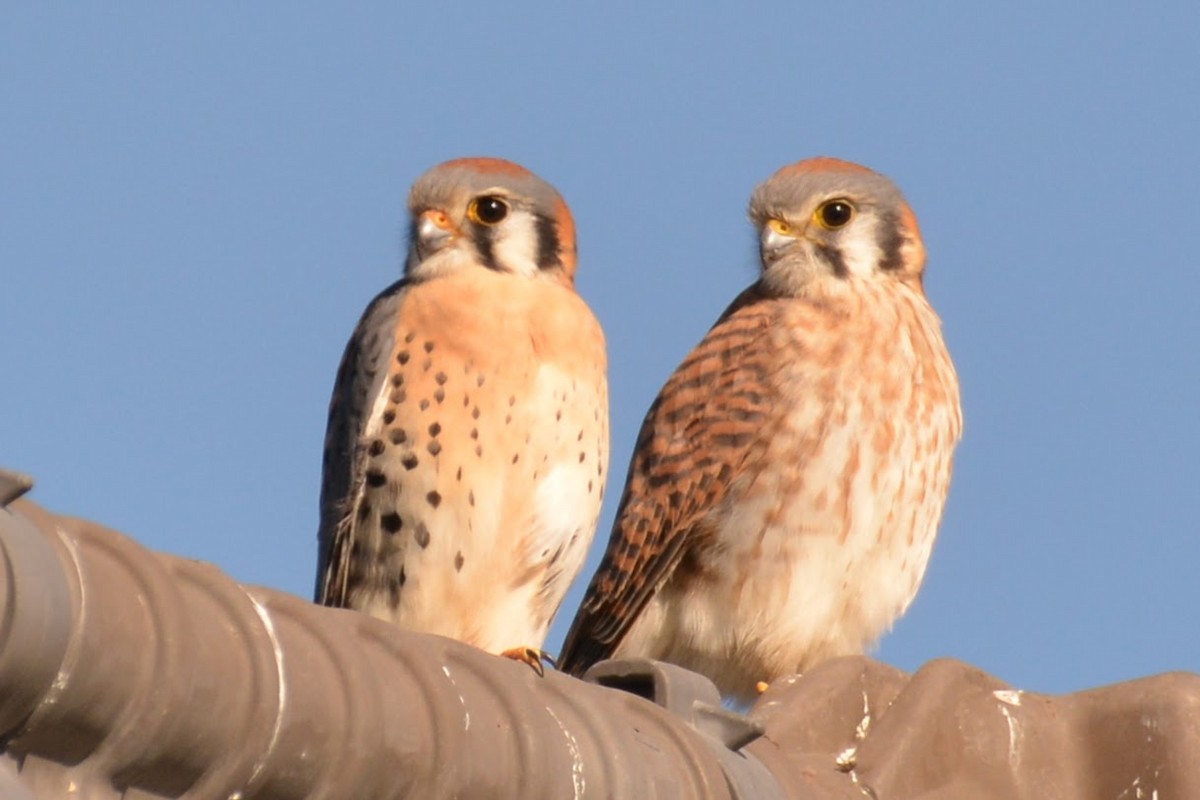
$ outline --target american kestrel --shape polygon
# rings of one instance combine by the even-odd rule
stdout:
[[[647,657],[675,663],[708,675],[725,695],[747,701],[758,683],[800,671],[831,656],[862,653],[908,607],[921,582],[949,489],[953,451],[962,428],[957,375],[922,287],[925,252],[915,216],[892,181],[868,169],[840,160],[820,157],[783,167],[755,190],[749,214],[760,235],[761,277],[738,297],[665,384],[643,422],[607,551],[564,644],[560,668],[578,675],[604,657]]]
[[[605,343],[599,323],[575,290],[576,247],[573,217],[555,188],[517,164],[491,157],[444,162],[419,178],[410,193],[411,235],[404,277],[371,301],[344,352],[331,402],[324,455],[316,600],[326,605],[353,608],[413,630],[439,634],[536,664],[550,622],[582,564],[596,527],[605,483],[608,452],[608,411]]]

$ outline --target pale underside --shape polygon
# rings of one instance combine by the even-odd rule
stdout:
[[[747,699],[756,683],[800,671],[828,657],[864,652],[910,604],[923,577],[949,486],[953,448],[961,431],[957,381],[940,336],[939,322],[921,295],[905,286],[885,293],[865,283],[824,309],[780,301],[777,318],[756,348],[766,348],[768,414],[755,441],[739,456],[744,466],[719,502],[702,514],[695,530],[712,536],[703,547],[688,550],[681,565],[654,594],[617,647],[615,654],[646,656],[684,665],[711,676],[724,694]]]
[[[603,338],[594,317],[575,293],[558,284],[471,269],[403,288],[398,313],[387,321],[395,333],[383,337],[388,373],[367,399],[358,447],[359,463],[342,522],[352,543],[341,562],[334,556],[333,583],[345,586],[342,604],[409,628],[455,638],[496,653],[514,647],[540,647],[565,591],[582,566],[599,516],[608,456],[607,395]]]

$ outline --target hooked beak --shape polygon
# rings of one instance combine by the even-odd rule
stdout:
[[[443,248],[455,238],[459,233],[445,212],[433,208],[420,213],[415,221],[413,233],[413,245],[418,263]]]
[[[786,249],[795,244],[798,239],[803,237],[801,232],[785,234],[775,230],[771,225],[767,225],[762,228],[760,236],[760,250],[764,263],[771,263],[778,259]]]

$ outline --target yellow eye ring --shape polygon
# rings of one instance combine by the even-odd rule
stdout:
[[[854,206],[850,201],[843,198],[835,198],[822,203],[814,212],[813,218],[816,223],[827,230],[834,230],[844,227],[852,220],[856,210]]]
[[[471,221],[486,226],[494,226],[507,217],[510,209],[509,204],[503,198],[493,195],[485,195],[473,199],[468,206],[468,216]]]
[[[771,230],[780,235],[790,237],[795,237],[796,233],[795,229],[785,221],[775,218],[770,218],[767,223],[767,227]]]

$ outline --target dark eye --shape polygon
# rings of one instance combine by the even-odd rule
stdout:
[[[495,225],[502,221],[509,213],[509,205],[505,200],[497,196],[488,195],[475,198],[469,206],[468,213],[469,218],[477,223],[489,226]]]
[[[854,207],[849,201],[841,199],[828,200],[820,206],[815,213],[816,222],[828,229],[835,229],[843,227],[852,219],[854,212]]]

